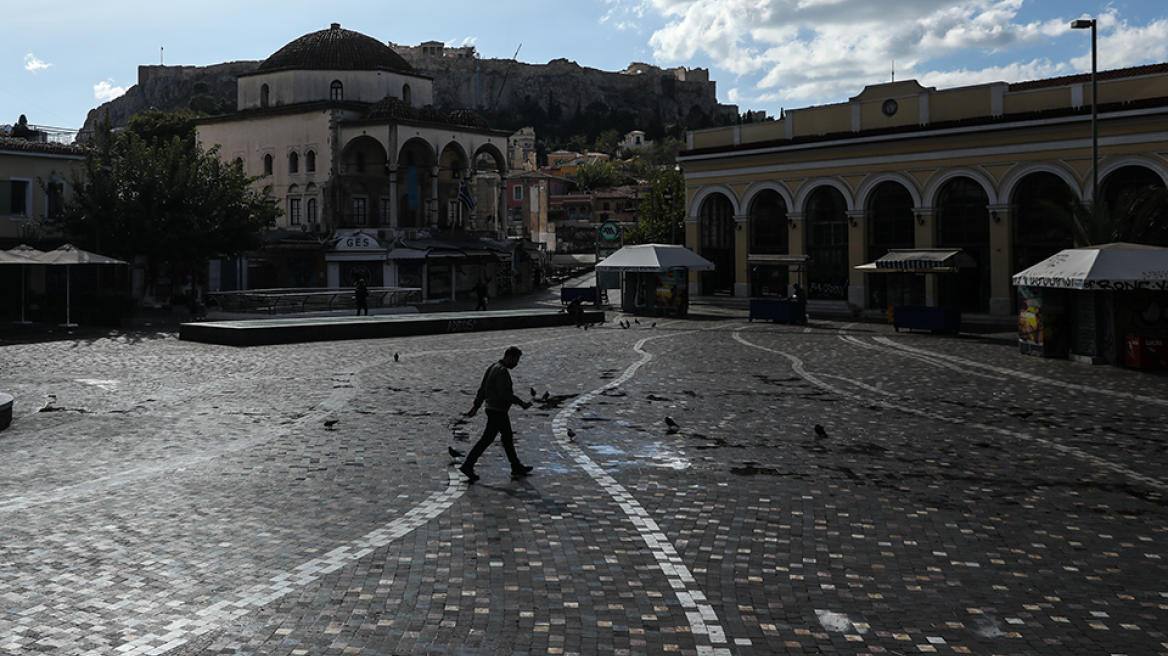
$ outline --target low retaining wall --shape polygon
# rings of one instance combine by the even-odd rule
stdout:
[[[184,323],[180,325],[179,338],[183,340],[240,347],[279,344],[441,334],[534,328],[575,325],[575,318],[561,310],[526,310],[395,315],[294,318],[217,322]],[[605,314],[601,311],[584,311],[584,321],[590,323],[604,322]]]

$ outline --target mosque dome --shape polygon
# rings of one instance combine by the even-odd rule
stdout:
[[[365,116],[366,119],[379,119],[402,120],[415,119],[419,118],[419,112],[408,105],[402,100],[391,96],[387,96],[370,107]]]
[[[485,118],[471,110],[467,109],[460,109],[453,112],[449,115],[450,122],[458,125],[475,128],[484,129],[490,129],[490,124]]]
[[[373,38],[354,31],[342,29],[338,23],[333,23],[329,29],[307,34],[287,44],[268,58],[258,67],[257,72],[270,72],[284,70],[371,70],[415,73],[413,67],[387,45]]]

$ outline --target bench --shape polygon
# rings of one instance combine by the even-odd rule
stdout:
[[[561,304],[566,305],[579,298],[584,303],[596,303],[597,297],[597,291],[595,287],[583,287],[579,288],[561,288]]]

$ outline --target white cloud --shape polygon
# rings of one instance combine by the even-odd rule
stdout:
[[[103,102],[107,102],[121,96],[125,93],[126,89],[122,87],[113,86],[112,79],[100,82],[94,86],[94,94],[96,99]]]
[[[35,73],[39,71],[53,66],[53,64],[44,62],[35,57],[33,53],[29,53],[25,56],[24,65],[25,70]]]
[[[734,102],[783,100],[819,103],[854,95],[867,84],[888,80],[894,61],[897,79],[917,78],[924,85],[941,87],[997,81],[1020,81],[1089,70],[1089,39],[1080,47],[1067,42],[1071,16],[1060,16],[1034,0],[645,0],[668,22],[649,39],[658,63],[673,65],[700,58],[737,76]],[[1128,26],[1113,7],[1099,16],[1101,69],[1168,59],[1168,18],[1138,26]],[[1085,55],[1086,62],[1059,53],[1060,62],[1041,58],[1006,64],[1000,53],[1041,47],[1053,54],[1055,41]],[[1024,4],[1047,13],[1039,20],[1019,20],[1019,13]],[[944,69],[956,60],[961,69]]]

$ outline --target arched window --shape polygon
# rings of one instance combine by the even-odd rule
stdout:
[[[356,171],[360,173],[365,172],[366,166],[366,159],[364,151],[358,151],[355,156],[355,161]]]
[[[310,150],[306,153],[305,160],[305,164],[306,172],[311,173],[316,172],[316,156],[314,150]]]
[[[330,90],[330,100],[335,101],[343,101],[343,85],[339,80],[335,80],[331,83]]]
[[[290,174],[299,173],[299,155],[294,151],[289,153],[288,160],[288,170]]]
[[[733,206],[729,199],[722,194],[714,193],[702,202],[699,213],[701,244],[701,256],[715,264],[715,271],[702,273],[702,294],[732,294],[735,280],[734,226]]]
[[[987,312],[990,287],[989,226],[988,196],[980,184],[969,178],[961,177],[949,181],[940,191],[936,205],[937,215],[937,246],[941,248],[961,248],[977,262],[977,268],[959,270],[951,283],[948,279],[940,281],[938,293],[940,305],[958,306],[965,312]]]
[[[412,106],[412,91],[409,85],[407,84],[403,86],[402,95],[404,103],[408,106]]]
[[[312,224],[317,222],[318,220],[317,199],[313,198],[309,198],[307,201],[307,208],[306,219],[308,223]]]
[[[832,300],[847,300],[848,272],[848,229],[846,200],[840,191],[830,186],[823,186],[813,192],[808,200],[805,213],[807,253],[810,257],[808,298]]]
[[[265,154],[263,161],[264,163],[263,167],[264,175],[272,175],[273,171],[273,158],[271,154]]]
[[[1064,212],[1070,212],[1073,195],[1067,184],[1056,175],[1046,172],[1038,172],[1026,176],[1017,187],[1012,200],[1012,230],[1014,259],[1012,273],[1016,273],[1074,245],[1070,231],[1059,219],[1053,206],[1062,207]]]
[[[873,191],[868,201],[868,217],[867,260],[872,261],[881,258],[893,249],[909,249],[915,247],[915,234],[914,203],[911,193],[900,183],[890,181],[879,184]],[[903,282],[899,276],[868,275],[866,285],[868,307],[883,308],[888,304],[888,285]]]
[[[267,108],[269,105],[269,86],[266,84],[262,84],[260,91],[260,104],[261,108]]]
[[[758,194],[751,203],[750,210],[751,240],[749,252],[759,254],[787,254],[789,246],[789,230],[787,224],[787,206],[781,195],[774,190],[764,190]]]
[[[241,170],[244,166],[244,162],[242,158],[243,157],[236,157],[234,161],[235,165],[239,167]]]

